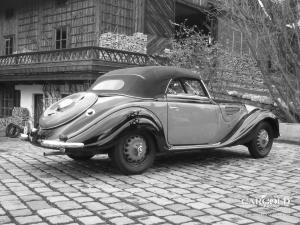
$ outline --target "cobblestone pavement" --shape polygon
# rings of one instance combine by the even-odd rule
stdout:
[[[142,175],[130,176],[121,175],[113,168],[107,156],[98,156],[87,162],[76,162],[64,156],[43,157],[41,149],[15,139],[0,138],[0,224],[175,224],[215,224],[219,225],[242,224],[300,224],[300,146],[287,144],[276,143],[269,157],[257,160],[250,158],[245,147],[226,148],[219,150],[204,150],[200,152],[171,155],[159,157],[151,169]]]

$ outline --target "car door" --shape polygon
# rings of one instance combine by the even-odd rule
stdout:
[[[168,117],[168,142],[173,145],[190,145],[211,144],[216,142],[215,138],[217,134],[219,123],[219,107],[209,97],[200,80],[187,78],[172,80],[169,85],[167,91]]]

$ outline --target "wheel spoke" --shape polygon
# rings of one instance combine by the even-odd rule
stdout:
[[[258,133],[257,139],[257,143],[259,150],[264,151],[268,145],[269,143],[269,137],[268,133],[265,129],[261,129]]]

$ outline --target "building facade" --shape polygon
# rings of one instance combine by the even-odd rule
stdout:
[[[114,69],[131,66],[147,65],[152,63],[150,55],[160,52],[167,46],[169,38],[173,36],[174,32],[173,22],[181,22],[187,18],[195,24],[203,25],[206,18],[202,11],[208,5],[207,0],[21,0],[12,0],[1,3],[0,14],[0,118],[10,116],[14,106],[28,108],[36,124],[43,109],[50,104],[65,96],[75,92],[86,90],[97,77],[106,72]]]

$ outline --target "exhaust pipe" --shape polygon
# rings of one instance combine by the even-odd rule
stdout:
[[[48,156],[61,155],[65,155],[66,153],[65,154],[65,149],[61,149],[60,151],[46,152],[43,153],[44,157]]]
[[[43,155],[44,157],[49,156],[60,155],[64,155],[67,153],[61,152],[44,152]]]

